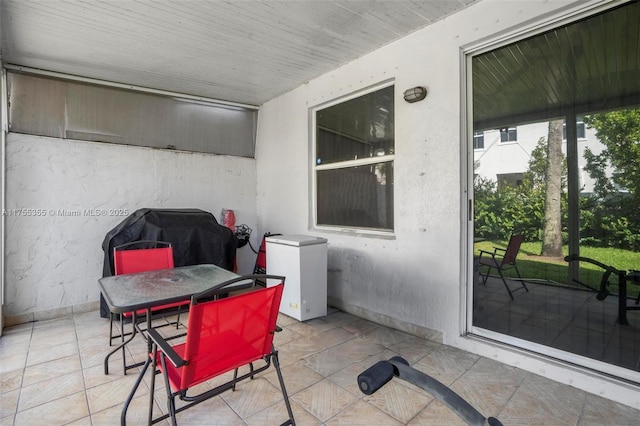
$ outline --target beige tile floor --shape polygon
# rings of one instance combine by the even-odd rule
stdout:
[[[372,323],[338,311],[333,311],[326,317],[300,323],[281,314],[278,323],[284,330],[275,336],[285,380],[298,425],[453,425],[464,424],[452,411],[419,388],[395,378],[373,395],[367,396],[358,391],[356,376],[379,360],[401,355],[415,368],[432,376],[457,392],[486,416],[495,416],[506,425],[640,425],[639,411],[497,362]],[[113,357],[110,375],[104,375],[102,361],[109,348],[107,342],[108,320],[99,317],[98,311],[72,317],[8,327],[0,339],[0,425],[118,425],[122,405],[137,375],[133,370],[123,376],[120,355]],[[278,388],[275,372],[271,370],[253,380],[242,383],[235,392],[227,392],[178,415],[179,425],[261,425],[280,424],[285,418],[285,409]],[[128,424],[145,424],[148,404],[148,373],[129,410]],[[145,346],[141,338],[129,347],[130,355],[139,360],[145,357]],[[165,409],[164,389],[156,389],[156,413]]]

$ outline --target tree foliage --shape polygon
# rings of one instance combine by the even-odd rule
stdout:
[[[640,251],[640,187],[640,109],[636,108],[584,116],[584,121],[587,126],[596,130],[596,135],[605,148],[597,154],[585,149],[586,170],[595,182],[593,198],[581,211],[587,243],[598,246],[610,246]]]
[[[476,177],[474,184],[475,194],[475,235],[489,239],[507,240],[513,232],[523,232],[527,241],[539,241],[541,237],[541,228],[544,217],[544,190],[540,187],[534,188],[526,184],[521,185],[517,187],[505,186],[498,188],[496,182],[492,180]]]
[[[595,182],[594,194],[584,194],[580,198],[580,244],[585,246],[612,247],[640,251],[640,108],[597,114],[584,117],[584,122],[596,131],[596,135],[605,148],[599,154],[585,149],[586,170]],[[531,154],[528,169],[524,174],[523,184],[517,187],[499,186],[495,181],[478,177],[474,180],[475,200],[475,234],[480,237],[506,240],[513,231],[522,231],[527,241],[541,241],[544,220],[545,180],[547,165],[547,146],[545,138],[541,138]],[[562,167],[562,219],[563,241],[567,242],[567,201],[566,186],[567,166],[565,157]]]
[[[605,198],[613,193],[617,193],[625,190],[634,197],[639,198],[640,191],[640,109],[628,109],[585,116],[584,121],[587,126],[596,130],[596,136],[605,147],[599,154],[595,154],[590,150],[586,149],[585,156],[587,162],[586,169],[590,175],[597,183],[596,195],[601,198]],[[606,168],[609,164],[612,169],[611,177],[607,177]]]
[[[499,239],[506,240],[512,232],[519,232],[523,233],[527,241],[541,241],[544,221],[545,181],[547,162],[547,147],[546,138],[541,138],[532,152],[527,170],[524,174],[522,184],[516,187],[506,186],[498,187],[495,181],[478,177],[474,181],[475,201],[475,231],[477,236],[489,239]],[[562,223],[563,231],[566,226],[566,195],[562,196]],[[562,163],[563,176],[566,176],[566,159]],[[563,179],[563,188],[566,184],[566,179]]]

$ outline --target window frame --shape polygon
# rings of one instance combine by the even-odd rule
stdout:
[[[586,125],[583,120],[582,117],[578,117],[578,119],[576,122],[576,127],[577,139],[580,140],[585,140],[587,139],[586,130]],[[565,143],[567,139],[566,136],[566,123],[567,122],[563,123],[563,140]]]
[[[395,131],[394,135],[394,150],[393,154],[322,164],[318,165],[316,161],[317,143],[317,112],[325,109],[375,92],[383,89],[395,86],[395,78],[369,86],[323,103],[313,106],[309,108],[309,135],[310,139],[309,166],[311,185],[311,190],[309,198],[310,206],[310,228],[319,231],[346,234],[355,234],[383,238],[395,238],[395,221],[392,229],[382,228],[372,228],[342,225],[334,225],[318,224],[317,175],[319,171],[340,169],[375,164],[391,163],[395,167]],[[397,95],[394,88],[394,104],[397,100]],[[391,207],[395,213],[395,201]]]
[[[473,193],[474,166],[473,143],[474,126],[473,121],[473,80],[471,74],[473,57],[494,49],[538,35],[548,30],[563,26],[614,8],[609,1],[604,3],[591,1],[557,12],[543,20],[526,24],[514,30],[498,34],[464,46],[461,50],[461,85],[465,96],[462,103],[461,112],[463,118],[461,132],[462,163],[467,166],[462,175],[461,202],[462,221],[461,230],[463,237],[460,242],[462,267],[464,271],[461,286],[460,312],[462,320],[460,324],[460,337],[487,341],[492,348],[506,345],[523,351],[525,356],[538,357],[548,357],[584,370],[590,373],[602,373],[617,380],[628,380],[637,382],[637,373],[600,361],[596,361],[571,353],[497,332],[476,327],[473,322],[473,281],[475,276],[473,251],[474,235],[474,205],[475,197]]]
[[[252,106],[160,90],[156,90],[51,72],[15,67],[6,68],[9,103],[8,113],[13,117],[8,131],[64,139],[70,139],[129,146],[217,155],[226,155],[254,159],[259,108]],[[42,120],[34,120],[28,106],[36,105]],[[48,102],[37,102],[44,96]]]
[[[484,141],[485,136],[484,131],[474,131],[473,134],[473,149],[476,150],[485,150]],[[481,144],[479,143],[481,140]]]
[[[504,144],[513,143],[517,143],[518,139],[518,131],[517,126],[513,127],[509,127],[503,128],[498,129],[500,134],[500,143]],[[503,140],[503,135],[506,134],[507,136],[505,140]],[[511,137],[513,134],[514,138],[512,139]]]

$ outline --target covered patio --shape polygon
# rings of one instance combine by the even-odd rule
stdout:
[[[285,379],[297,425],[465,425],[450,409],[419,388],[395,378],[368,397],[360,392],[356,378],[363,371],[378,361],[401,355],[417,369],[432,376],[461,395],[486,417],[494,416],[504,424],[605,425],[637,425],[640,411],[503,363],[370,322],[334,309],[327,316],[302,323],[281,314],[277,321],[284,331],[276,334],[275,343],[279,351]],[[105,342],[109,324],[94,311],[69,317],[8,327],[0,341],[0,374],[2,385],[0,421],[4,424],[36,426],[75,425],[118,425],[122,406],[137,376],[136,370],[123,376],[118,358],[111,360],[113,373],[104,376],[102,361],[108,349]],[[285,416],[285,408],[278,391],[276,374],[272,371],[240,385],[235,392],[228,392],[177,415],[179,424],[225,424],[261,426],[274,423]],[[146,424],[148,383],[149,373],[128,413],[128,425]],[[145,358],[146,346],[141,338],[129,350],[136,359]],[[156,412],[167,410],[164,394],[161,388],[156,394]]]
[[[473,59],[503,44],[633,3],[618,0],[450,1],[280,1],[106,2],[98,0],[34,2],[0,0],[2,93],[2,208],[13,213],[2,217],[2,335],[0,339],[0,424],[45,424],[110,425],[118,422],[121,407],[136,375],[115,371],[105,376],[101,363],[107,351],[108,320],[100,317],[98,280],[102,274],[102,239],[125,215],[142,208],[198,208],[218,216],[222,209],[233,209],[239,223],[254,231],[249,240],[256,248],[263,233],[309,234],[328,239],[327,317],[300,323],[281,314],[276,338],[294,411],[301,425],[375,424],[388,425],[460,424],[458,417],[419,389],[395,379],[374,395],[365,396],[357,389],[356,376],[377,361],[398,355],[455,390],[485,415],[497,417],[505,424],[637,424],[640,413],[640,349],[637,342],[640,311],[630,312],[628,329],[615,325],[615,299],[594,302],[591,295],[536,284],[510,301],[501,283],[489,280],[486,286],[473,286],[473,129],[505,125],[510,110],[535,94],[546,101],[560,84],[549,84],[549,94],[529,88],[518,97],[503,99],[502,65],[479,76],[470,74]],[[370,104],[387,122],[356,118],[348,124],[369,135],[381,133],[385,148],[345,135],[356,145],[367,145],[371,157],[362,159],[345,149],[345,168],[367,170],[371,206],[384,212],[384,227],[318,223],[318,175],[330,169],[316,148],[317,113],[364,97],[383,90],[392,109]],[[269,425],[284,407],[270,401],[277,382],[268,374],[184,413],[182,423]],[[519,56],[513,61],[540,80],[576,81],[560,68],[581,69],[581,64],[560,55],[552,65],[527,66]],[[630,37],[620,56],[630,56],[621,88],[638,81],[638,38]],[[600,67],[598,57],[585,48],[577,57],[591,62],[596,81],[617,81],[618,66]],[[606,88],[592,92],[601,108],[612,108],[619,97],[627,107],[637,101],[638,91],[607,98]],[[247,247],[237,250],[238,273],[252,272],[256,256]],[[130,424],[145,423],[145,393],[132,406]],[[471,79],[488,78],[481,104],[473,106]],[[417,103],[405,101],[404,93],[420,88],[427,96]],[[144,343],[127,348],[137,360],[146,356]],[[601,52],[611,52],[606,30],[597,40]],[[354,181],[329,185],[364,193]],[[541,118],[530,111],[514,111],[524,121]],[[553,44],[540,42],[524,58]],[[565,109],[544,109],[545,118]],[[166,410],[161,391],[155,404]],[[611,375],[610,365],[625,372]],[[347,219],[360,220],[362,210]]]

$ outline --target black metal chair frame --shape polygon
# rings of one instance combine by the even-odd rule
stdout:
[[[516,265],[516,259],[524,236],[518,234],[511,236],[506,249],[495,247],[493,252],[480,250],[479,267],[488,267],[485,274],[479,273],[483,278],[482,284],[485,286],[492,269],[496,269],[506,288],[511,299],[514,299],[512,292],[523,289],[527,292],[529,291]],[[503,271],[511,269],[514,269],[518,277],[518,281],[521,283],[522,287],[512,290],[508,285]]]
[[[253,274],[267,274],[266,265],[266,238],[272,236],[283,235],[278,233],[272,233],[267,232],[263,236],[258,250],[255,264]],[[259,281],[256,283],[262,286],[266,286],[266,282]]]
[[[167,360],[174,366],[179,368],[188,364],[189,360],[182,359],[169,344],[155,329],[152,328],[146,331],[152,343],[152,349],[126,401],[121,414],[121,426],[126,425],[126,415],[129,406],[144,376],[150,365],[152,366],[152,374],[150,386],[150,395],[148,421],[149,426],[170,418],[173,426],[177,426],[176,414],[229,390],[235,391],[236,384],[248,379],[253,379],[255,375],[265,371],[273,365],[276,370],[277,376],[289,419],[281,424],[281,426],[296,425],[279,363],[278,352],[273,345],[271,351],[263,357],[264,364],[255,369],[253,363],[246,364],[249,368],[249,372],[239,375],[236,367],[232,379],[214,388],[195,395],[188,394],[189,389],[173,391],[167,373]],[[257,287],[258,280],[274,279],[284,283],[285,277],[265,274],[255,274],[239,277],[213,287],[191,297],[191,306],[200,303],[215,301],[216,299],[228,296],[228,286],[248,280],[251,283],[233,287],[233,290],[244,290]],[[166,389],[169,412],[154,419],[153,414],[155,383],[155,375],[162,370]],[[177,398],[188,403],[177,408],[175,398]],[[161,369],[156,366],[159,358]]]
[[[596,265],[604,269],[596,299],[602,301],[611,294],[608,288],[609,282],[609,278],[612,274],[618,276],[618,286],[619,290],[618,299],[618,313],[617,322],[621,325],[628,325],[627,311],[632,310],[640,310],[640,291],[635,301],[635,307],[627,304],[628,293],[627,282],[630,280],[636,283],[640,283],[640,271],[632,270],[628,272],[624,270],[619,270],[611,266],[590,258],[582,257],[575,254],[565,256],[564,260],[568,262],[577,261],[582,261]],[[586,287],[590,287],[575,279],[574,281]]]
[[[110,323],[109,346],[112,346],[114,340],[119,338],[122,352],[123,371],[126,376],[128,370],[141,366],[145,362],[139,362],[131,364],[127,364],[126,357],[126,352],[125,337],[139,333],[146,339],[145,334],[146,330],[140,326],[145,321],[146,315],[141,316],[135,312],[129,317],[119,314],[110,313]],[[121,250],[126,250],[134,246],[143,245],[143,249],[150,248],[172,248],[172,243],[161,241],[139,240],[119,245],[113,248],[114,258],[115,265],[115,252]],[[164,318],[169,314],[177,314],[177,319],[155,327],[175,326],[177,331],[183,324],[180,322],[181,306],[178,307],[165,310],[161,310],[151,314],[150,321],[160,318]],[[114,324],[117,320],[119,316],[119,334],[114,334]],[[125,324],[131,323],[131,331],[125,331]],[[105,373],[108,374],[108,365],[105,365]],[[181,334],[174,337],[181,337],[185,334]]]

